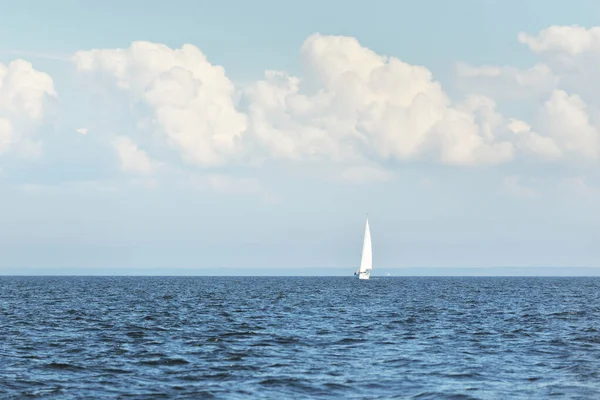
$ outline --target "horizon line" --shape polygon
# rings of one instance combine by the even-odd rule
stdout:
[[[132,276],[149,277],[153,276],[172,277],[178,276],[199,277],[333,277],[353,277],[353,269],[345,267],[268,268],[236,267],[202,268],[178,267],[159,267],[155,268],[135,267],[93,267],[89,268],[75,267],[28,267],[0,268],[0,276],[81,276]],[[591,277],[600,276],[600,267],[592,266],[575,266],[529,267],[502,267],[413,267],[379,268],[373,270],[371,277],[583,277]]]
[[[0,278],[5,277],[158,277],[209,277],[213,278],[222,277],[233,278],[237,277],[242,278],[262,277],[271,278],[350,278],[355,279],[354,275],[265,275],[267,274],[255,275],[251,274],[245,275],[216,275],[194,274],[99,274],[64,274],[60,273],[52,274],[38,274],[33,273],[29,274],[0,274]],[[476,278],[570,278],[581,277],[600,278],[600,274],[596,275],[579,275],[575,274],[555,275],[499,275],[495,274],[485,275],[475,275],[456,274],[452,275],[371,275],[371,278],[451,278],[455,277]]]

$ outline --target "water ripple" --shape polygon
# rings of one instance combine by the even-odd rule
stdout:
[[[407,398],[424,399],[551,398],[600,398],[600,278],[376,278],[363,283],[349,278],[8,277],[0,277],[0,393],[10,398],[229,398]]]

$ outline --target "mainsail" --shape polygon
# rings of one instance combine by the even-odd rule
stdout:
[[[365,228],[364,238],[363,245],[361,261],[360,267],[358,271],[359,275],[366,275],[367,279],[370,274],[372,267],[372,248],[370,232],[369,226],[368,217],[367,218]]]

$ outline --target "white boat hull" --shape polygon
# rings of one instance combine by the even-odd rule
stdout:
[[[357,278],[360,280],[368,280],[370,277],[370,271],[365,271],[367,272],[360,272],[356,274]]]

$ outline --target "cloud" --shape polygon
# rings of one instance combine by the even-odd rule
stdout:
[[[354,183],[390,181],[395,176],[393,169],[402,163],[421,162],[466,167],[501,165],[517,159],[530,158],[546,162],[597,162],[600,156],[600,86],[589,79],[600,66],[600,48],[597,28],[559,27],[554,26],[533,35],[520,33],[517,40],[529,47],[539,59],[531,67],[457,65],[458,84],[465,92],[460,98],[452,99],[424,66],[410,64],[398,58],[376,53],[351,37],[314,34],[305,39],[300,49],[301,73],[295,76],[285,71],[267,70],[262,79],[237,88],[227,76],[223,67],[212,64],[199,48],[189,44],[176,49],[157,43],[138,41],[123,49],[98,49],[78,52],[71,58],[80,73],[104,87],[109,87],[130,103],[131,117],[138,130],[113,141],[123,171],[150,176],[160,163],[179,164],[172,167],[201,172],[200,186],[223,192],[249,193],[253,190],[251,181],[230,181],[221,174],[211,175],[215,168],[230,165],[261,166],[268,160],[277,160],[277,165],[310,163],[324,168],[323,176]],[[504,113],[505,100],[529,102],[532,113],[516,117]],[[3,124],[0,119],[0,146],[13,131],[12,120]],[[519,180],[510,180],[504,183],[516,194]],[[85,136],[87,127],[76,130]]]
[[[356,166],[342,169],[338,177],[340,180],[352,183],[360,183],[383,182],[393,180],[395,176],[393,173],[383,168],[375,166],[363,165],[365,166]]]
[[[600,84],[597,79],[597,72],[600,67],[600,27],[585,28],[580,26],[551,26],[542,30],[536,35],[531,35],[523,32],[519,33],[519,41],[525,44],[552,69],[553,73],[559,78],[559,88],[569,93],[574,93],[580,96],[585,102],[597,104],[600,100],[599,96]]]
[[[544,136],[532,131],[530,125],[523,121],[517,119],[511,118],[507,124],[507,129],[518,137],[515,140],[516,145],[523,153],[531,155],[547,160],[554,160],[559,159],[564,156],[562,151],[553,138]]]
[[[113,140],[113,145],[118,156],[122,170],[122,171],[139,174],[150,174],[154,171],[156,167],[145,152],[139,148],[129,137],[120,136]]]
[[[526,45],[544,62],[539,62],[529,69],[520,69],[513,67],[475,67],[460,65],[457,69],[460,79],[467,82],[470,90],[501,98],[503,93],[513,93],[513,99],[519,97],[530,102],[530,108],[535,111],[528,122],[511,118],[505,127],[515,135],[514,143],[517,149],[521,152],[551,161],[563,160],[573,162],[598,162],[600,155],[600,85],[597,81],[597,72],[600,67],[600,28],[595,27],[588,29],[577,26],[551,26],[534,35],[521,32],[518,36],[518,41]]]
[[[518,176],[510,176],[504,178],[502,184],[502,190],[507,194],[511,196],[517,197],[528,198],[535,198],[540,196],[540,193],[536,190],[530,187],[524,186]]]
[[[52,78],[48,75],[34,69],[31,63],[23,60],[14,60],[7,65],[0,63],[0,154],[12,151],[18,156],[27,159],[38,158],[41,154],[41,143],[32,136],[35,131],[43,122],[49,98],[56,97],[56,92],[54,88]]]
[[[13,128],[12,124],[10,120],[6,118],[0,118],[0,153],[7,150],[10,147],[13,135]]]
[[[496,138],[496,133],[501,126],[503,118],[496,110],[496,105],[491,99],[481,96],[469,96],[464,103],[457,105],[456,109],[447,110],[447,115],[442,125],[436,128],[443,142],[442,151],[442,160],[450,164],[470,166],[481,164],[499,164],[511,160],[514,156],[514,145],[507,141],[501,141]]]
[[[261,189],[260,183],[254,178],[236,178],[221,174],[210,174],[200,179],[200,185],[204,184],[222,193],[238,193],[251,194],[259,192]]]
[[[408,161],[426,157],[457,165],[493,164],[509,160],[512,156],[511,144],[497,141],[492,131],[483,133],[487,115],[483,113],[487,105],[483,99],[453,104],[429,70],[421,66],[410,65],[396,58],[380,55],[364,47],[355,38],[315,34],[306,39],[301,49],[301,57],[306,70],[306,78],[293,77],[282,71],[269,71],[263,80],[245,90],[245,97],[249,107],[249,130],[274,157],[298,160],[317,159],[360,163],[365,160],[378,161],[387,160]]]
[[[164,135],[167,144],[179,150],[182,158],[185,162],[202,166],[212,166],[225,164],[240,152],[241,136],[246,129],[246,116],[235,108],[235,88],[222,67],[212,65],[198,48],[192,45],[185,45],[179,49],[172,49],[162,44],[139,41],[132,43],[128,49],[102,49],[77,52],[73,57],[73,61],[80,72],[90,74],[96,77],[107,76],[123,91],[127,92],[133,102],[140,103],[147,107],[155,124]]]
[[[219,173],[207,173],[209,174],[193,175],[188,177],[185,181],[186,186],[192,187],[202,191],[206,190],[226,195],[233,195],[256,196],[266,203],[271,204],[279,203],[281,199],[267,188],[255,177],[235,177],[230,175]]]
[[[82,135],[87,135],[88,133],[88,129],[86,128],[80,128],[76,129],[76,132]]]
[[[519,33],[518,38],[519,42],[527,45],[534,53],[565,53],[571,55],[576,55],[591,51],[596,51],[600,50],[600,27],[595,27],[588,29],[577,25],[569,26],[560,26],[554,25],[542,30],[537,36],[530,35],[524,32]]]
[[[598,159],[600,148],[600,134],[597,127],[591,123],[587,106],[579,96],[575,95],[570,95],[564,91],[556,89],[542,107],[538,116],[538,121],[539,129],[545,133],[548,137],[552,137],[564,151],[572,153],[576,157],[583,157],[594,160]]]
[[[535,100],[547,95],[559,85],[559,77],[553,72],[549,66],[543,63],[538,63],[528,69],[521,69],[509,66],[483,66],[479,67],[471,66],[467,64],[459,63],[456,68],[458,80],[458,86],[464,91],[484,94],[492,97],[496,99],[503,99],[516,100],[523,99],[527,100],[531,99]]]
[[[135,41],[127,49],[100,49],[77,52],[72,59],[80,72],[96,79],[108,79],[135,104],[143,104],[149,113],[144,121],[153,121],[168,145],[178,150],[185,162],[206,168],[240,162],[254,162],[270,158],[298,162],[324,161],[344,164],[356,169],[390,160],[401,162],[422,159],[462,166],[503,163],[513,158],[513,144],[498,140],[488,118],[496,115],[487,111],[494,103],[480,96],[454,104],[425,67],[408,64],[399,59],[378,54],[360,44],[355,38],[314,34],[306,39],[300,51],[305,77],[294,77],[283,71],[266,71],[264,78],[237,91],[222,67],[211,64],[200,50],[191,44],[174,50],[162,44]]]

